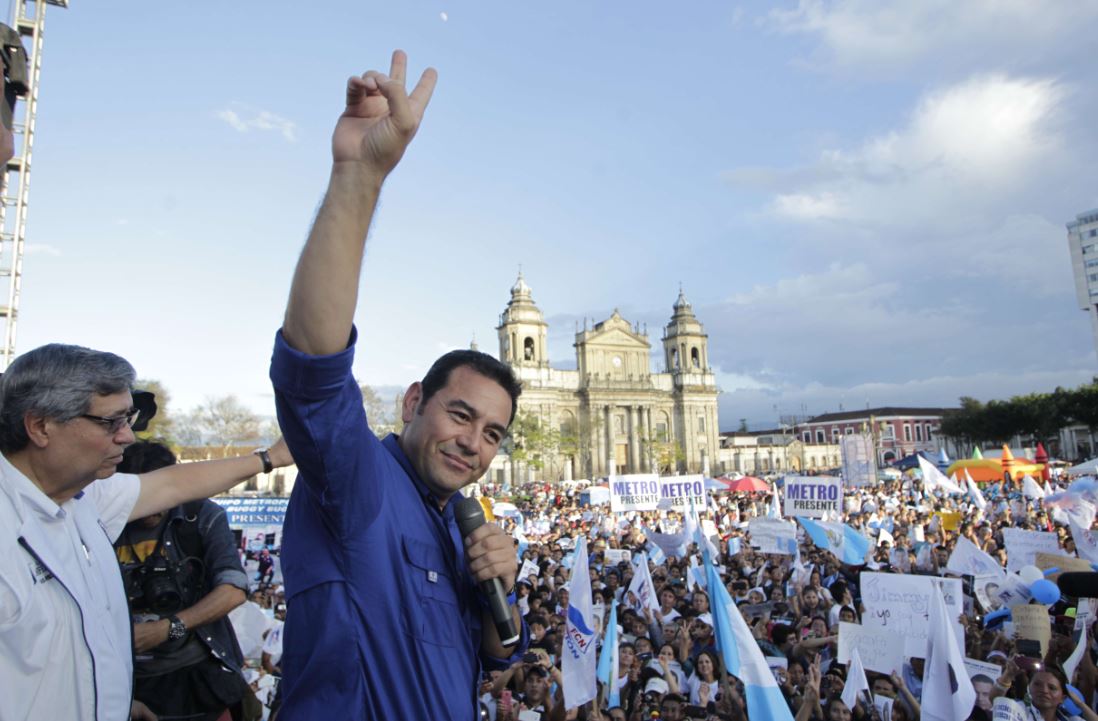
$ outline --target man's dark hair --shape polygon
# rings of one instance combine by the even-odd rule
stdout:
[[[508,425],[513,421],[517,410],[517,401],[521,393],[521,385],[509,367],[490,355],[478,351],[468,350],[456,350],[447,353],[436,360],[421,381],[422,395],[420,402],[420,408],[436,393],[448,383],[451,372],[456,368],[464,366],[498,383],[511,397],[512,407]]]
[[[778,646],[780,646],[787,642],[788,638],[795,633],[793,628],[789,626],[778,624],[776,624],[771,631],[772,641]]]
[[[121,473],[142,474],[176,464],[177,460],[173,452],[164,444],[153,441],[139,441],[130,445],[125,449],[122,462],[117,466],[117,471]]]

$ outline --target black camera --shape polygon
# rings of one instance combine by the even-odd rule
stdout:
[[[122,572],[124,584],[131,610],[152,612],[162,616],[171,614],[193,603],[193,588],[189,581],[191,575],[186,567],[169,561],[165,558],[153,555],[140,564],[130,564],[123,567]]]

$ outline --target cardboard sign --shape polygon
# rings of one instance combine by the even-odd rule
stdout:
[[[1017,638],[1022,639],[1039,641],[1041,645],[1041,652],[1042,658],[1048,651],[1048,647],[1051,637],[1051,624],[1047,609],[1041,605],[1022,605],[1012,608],[1012,620]]]
[[[655,474],[628,474],[609,478],[611,512],[620,513],[630,511],[649,511],[656,510],[662,496],[660,478]]]
[[[947,531],[958,531],[962,516],[961,512],[953,511],[948,512],[944,511],[940,511],[933,514],[939,518],[940,529]]]
[[[964,630],[958,620],[963,613],[963,585],[961,580],[918,575],[890,574],[862,572],[860,576],[862,601],[865,608],[863,625],[886,630],[894,638],[901,635],[904,639],[903,652],[905,656],[926,657],[929,622],[930,595],[935,586],[940,586],[947,613],[954,626],[954,631],[962,656],[964,652]]]
[[[796,554],[796,525],[791,522],[769,518],[755,518],[750,520],[748,528],[750,536],[750,544],[763,553],[790,555]]]
[[[1015,528],[1004,528],[1002,532],[1008,559],[1007,570],[1011,572],[1015,572],[1028,565],[1035,565],[1036,553],[1041,552],[1053,554],[1061,554],[1057,535],[1051,532],[1033,531]]]
[[[896,636],[891,631],[852,623],[840,622],[837,661],[843,664],[849,663],[852,648],[857,648],[865,670],[887,674],[901,672],[904,658],[903,645],[896,642]]]
[[[1091,564],[1084,559],[1039,552],[1035,554],[1034,564],[1044,572],[1055,567],[1060,570],[1045,576],[1048,580],[1056,582],[1062,573],[1071,572],[1092,572]]]
[[[843,495],[841,478],[826,476],[785,476],[785,502],[783,514],[787,517],[801,517],[822,518],[829,514],[841,515]]]

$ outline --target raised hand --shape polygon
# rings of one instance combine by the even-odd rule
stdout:
[[[437,81],[437,72],[431,68],[426,69],[410,94],[406,94],[405,83],[407,57],[403,51],[397,50],[393,53],[389,75],[372,70],[348,80],[346,95],[346,107],[335,128],[332,142],[334,163],[359,162],[382,178],[395,167],[418,128]]]

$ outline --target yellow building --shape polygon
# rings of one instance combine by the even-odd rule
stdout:
[[[652,348],[647,332],[625,320],[616,310],[607,319],[575,333],[576,370],[551,368],[547,345],[548,326],[521,272],[498,324],[499,358],[511,367],[524,386],[518,412],[532,415],[560,434],[560,441],[544,469],[535,476],[540,479],[595,478],[613,473],[670,472],[702,472],[708,470],[719,448],[717,398],[719,391],[708,358],[708,338],[681,290],[662,336],[663,369],[652,371]]]

